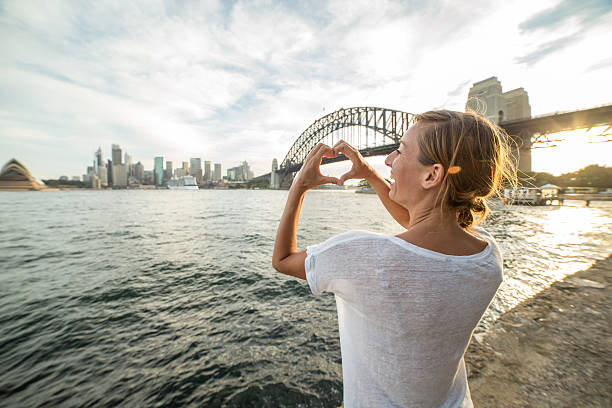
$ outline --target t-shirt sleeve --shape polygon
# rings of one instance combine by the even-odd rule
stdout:
[[[504,271],[503,273],[504,268],[503,263],[504,265],[503,259],[502,252],[495,238],[487,231],[481,227],[474,227],[473,230],[482,236],[492,247],[495,259],[496,259],[498,264],[499,264],[500,276],[503,281],[504,278]]]
[[[336,282],[342,276],[346,276],[346,273],[351,267],[350,263],[354,256],[352,252],[356,248],[352,244],[358,239],[367,235],[368,233],[361,231],[349,231],[349,232],[338,235],[320,244],[307,247],[307,256],[305,260],[305,265],[306,279],[313,294],[318,295],[324,292],[336,293]]]

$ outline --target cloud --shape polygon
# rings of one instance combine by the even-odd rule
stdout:
[[[603,59],[597,62],[586,69],[586,71],[593,71],[602,69],[610,67],[612,67],[612,57],[610,58]]]
[[[554,6],[541,11],[519,24],[519,28],[522,34],[532,36],[536,33],[540,33],[540,41],[536,40],[536,49],[514,59],[516,63],[532,66],[539,62],[543,59],[582,41],[587,36],[589,31],[598,28],[598,22],[612,11],[612,4],[607,0],[592,0],[580,1],[564,0]],[[542,38],[546,41],[541,42]]]
[[[581,26],[586,26],[593,23],[608,13],[612,11],[612,3],[608,0],[583,0],[579,1],[571,0],[563,0],[555,6],[542,11],[521,23],[518,28],[524,32],[541,29],[548,29],[557,27],[569,20],[577,20]]]
[[[472,82],[471,80],[467,80],[463,82],[462,82],[455,87],[452,91],[448,92],[447,96],[453,97],[457,96],[462,95],[464,94],[466,89]]]
[[[516,58],[515,61],[519,64],[525,64],[528,66],[532,66],[547,56],[557,52],[565,48],[578,41],[582,37],[578,35],[573,35],[561,38],[556,40],[539,45],[536,50],[522,56]]]

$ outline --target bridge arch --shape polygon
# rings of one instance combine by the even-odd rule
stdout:
[[[324,142],[330,145],[334,143],[334,136],[338,141],[343,134],[336,135],[342,131],[352,128],[350,132],[345,133],[343,138],[361,151],[378,147],[398,144],[402,136],[413,121],[413,114],[397,110],[374,107],[353,107],[351,108],[343,108],[322,117],[311,124],[298,138],[289,150],[281,164],[279,170],[283,172],[290,172],[299,170],[308,153],[318,142]],[[365,129],[365,134],[361,134],[361,129]]]

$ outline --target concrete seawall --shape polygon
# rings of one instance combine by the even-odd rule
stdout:
[[[483,335],[474,336],[466,354],[470,387],[475,407],[612,407],[612,256],[585,270],[568,277],[507,312]]]

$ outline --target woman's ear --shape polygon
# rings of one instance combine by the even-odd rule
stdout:
[[[440,164],[432,164],[428,169],[423,180],[422,185],[424,189],[429,189],[437,187],[442,183],[444,176],[444,167]]]

